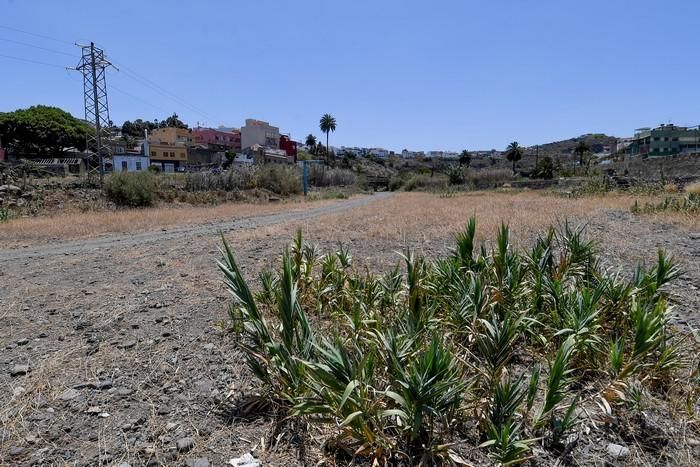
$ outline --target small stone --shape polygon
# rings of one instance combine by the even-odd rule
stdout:
[[[25,345],[29,343],[29,339],[25,338],[24,338],[17,341],[17,345],[21,346]]]
[[[210,467],[210,463],[208,459],[206,458],[196,458],[192,459],[188,459],[185,464],[189,467]]]
[[[14,446],[9,449],[9,455],[12,457],[17,457],[23,455],[25,451],[25,448],[16,446]]]
[[[94,407],[90,407],[87,409],[87,413],[92,414],[97,414],[101,412],[101,408],[98,406],[92,406]]]
[[[29,365],[17,364],[11,368],[10,375],[14,377],[15,376],[26,375],[29,371]]]
[[[117,345],[117,348],[120,349],[128,349],[132,348],[136,346],[136,341],[128,341]]]
[[[214,345],[213,343],[208,343],[204,345],[204,349],[208,351],[209,351],[213,350],[215,346]]]
[[[163,405],[158,408],[157,413],[159,415],[166,415],[170,413],[171,409],[167,406]]]
[[[125,462],[123,462],[119,464],[118,463],[117,467],[132,467],[129,463]]]
[[[19,397],[25,393],[26,391],[26,389],[25,388],[21,386],[16,386],[18,387],[13,388],[13,396],[15,397]]]
[[[237,458],[230,459],[229,464],[235,467],[260,467],[260,462],[256,459],[249,453],[247,453]]]
[[[188,451],[194,447],[194,440],[190,437],[183,437],[185,438],[181,438],[176,441],[176,447],[178,451],[183,452]]]
[[[68,401],[74,399],[80,395],[80,393],[77,389],[70,388],[63,392],[58,398],[64,401]]]
[[[174,422],[168,422],[165,427],[167,431],[171,431],[175,429],[178,425],[178,423]]]
[[[608,454],[617,459],[621,459],[625,458],[629,456],[630,452],[629,448],[618,444],[612,443],[608,443],[607,450]]]

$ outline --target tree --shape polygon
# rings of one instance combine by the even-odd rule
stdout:
[[[460,155],[459,160],[459,164],[464,166],[469,167],[471,160],[471,155],[468,150],[463,150]]]
[[[311,134],[310,134],[306,136],[305,144],[308,148],[310,153],[315,153],[316,143],[317,145],[317,140],[315,136]]]
[[[328,156],[330,155],[329,144],[329,134],[332,130],[333,133],[336,129],[337,124],[335,119],[331,114],[326,113],[321,117],[319,126],[322,132],[326,134],[327,141],[326,146],[326,155]]]
[[[176,113],[174,113],[163,121],[161,121],[161,127],[171,127],[187,129],[188,125],[181,121]]]
[[[88,124],[57,107],[39,105],[6,113],[0,113],[0,138],[5,146],[12,152],[21,154],[32,155],[39,154],[46,155],[59,154],[70,148],[75,148],[82,151],[86,148],[86,135],[93,130]]]
[[[550,156],[545,156],[536,163],[536,166],[532,174],[533,177],[547,179],[552,179],[556,168],[553,160]]]
[[[143,138],[146,130],[150,131],[149,132],[158,127],[157,123],[149,121],[145,121],[139,118],[132,122],[127,120],[123,124],[121,130],[123,135],[131,136],[135,138]]]
[[[512,166],[513,174],[517,173],[516,172],[516,162],[522,159],[523,151],[522,147],[520,146],[518,142],[515,141],[510,143],[506,149],[506,159],[512,162]]]
[[[591,150],[584,140],[581,140],[577,145],[574,150],[574,153],[578,155],[579,157],[579,165],[583,167],[583,161],[585,153],[586,154]]]

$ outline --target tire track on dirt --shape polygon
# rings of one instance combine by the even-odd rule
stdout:
[[[123,247],[129,247],[151,243],[230,231],[235,230],[245,230],[289,222],[308,219],[350,210],[377,201],[386,199],[394,194],[389,192],[382,192],[373,195],[325,206],[299,211],[285,212],[240,218],[230,221],[194,225],[187,227],[166,230],[114,235],[89,239],[56,243],[26,248],[0,249],[0,261],[7,260],[30,259],[36,257],[77,254],[93,252],[97,250],[116,246]]]

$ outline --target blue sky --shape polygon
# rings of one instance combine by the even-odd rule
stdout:
[[[335,115],[339,126],[330,144],[386,147],[390,149],[501,149],[514,139],[526,146],[601,131],[618,136],[630,135],[636,127],[669,122],[693,126],[700,123],[699,53],[700,4],[697,0],[637,1],[568,0],[416,1],[381,0],[137,1],[102,2],[71,0],[0,0],[0,112],[36,104],[57,105],[80,117],[83,113],[81,76],[59,68],[78,64],[78,49],[71,43],[95,41],[123,71],[108,71],[110,113],[113,121],[161,118],[176,111],[188,124],[241,126],[245,118],[266,119],[299,140],[310,132],[319,135],[318,120],[325,111]],[[7,57],[17,57],[42,63],[21,61]],[[48,37],[24,34],[14,28]]]

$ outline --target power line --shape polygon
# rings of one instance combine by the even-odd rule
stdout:
[[[156,83],[142,76],[122,65],[115,63],[121,70],[120,70],[124,75],[133,80],[167,98],[175,102],[189,110],[208,119],[214,120],[218,120],[208,113],[185,101],[176,95],[168,91]]]
[[[5,38],[0,38],[0,41],[4,41],[25,46],[34,48],[54,53],[69,56],[73,58],[77,58],[76,54],[72,54],[40,46],[35,45],[28,43]]]
[[[1,28],[33,36],[66,44],[73,46],[74,44],[71,42],[60,39],[55,38],[48,36],[27,31],[12,27],[4,25],[0,25],[0,29]]]
[[[158,110],[162,112],[167,112],[167,110],[162,107],[140,98],[113,85],[112,83],[107,86],[112,90],[116,91],[129,97],[133,99],[141,102]]]
[[[8,55],[0,54],[0,57],[31,63],[36,64],[64,69],[66,68],[65,66],[61,65],[53,64],[39,61],[12,56]]]

